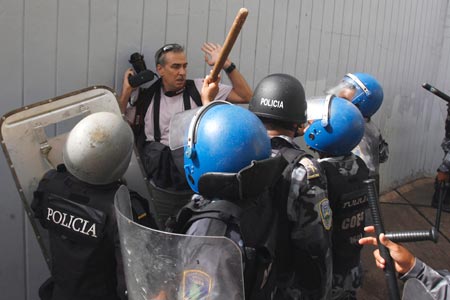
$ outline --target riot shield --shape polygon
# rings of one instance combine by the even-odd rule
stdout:
[[[90,114],[98,112],[111,112],[121,116],[120,109],[114,92],[106,87],[92,87],[20,108],[5,114],[0,122],[1,126],[1,133],[0,137],[3,150],[21,199],[47,263],[50,263],[47,231],[42,228],[39,223],[35,221],[30,206],[33,199],[33,193],[36,189],[40,180],[45,173],[62,162],[62,149],[69,132],[80,120]],[[124,177],[131,189],[137,192],[149,200],[149,189],[143,175],[136,151],[134,151],[129,167]],[[149,209],[153,209],[152,202]]]
[[[143,299],[185,300],[222,299],[244,299],[243,270],[241,251],[235,243],[226,237],[200,236],[193,236],[177,234],[154,230],[140,225],[132,221],[132,217],[128,189],[122,185],[116,193],[115,205],[128,293],[128,299],[132,300]]]

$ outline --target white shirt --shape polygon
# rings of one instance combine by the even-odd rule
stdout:
[[[160,110],[159,117],[159,124],[161,136],[160,142],[165,145],[169,145],[169,128],[171,119],[175,114],[184,110],[183,93],[170,97],[166,96],[161,88]],[[153,99],[152,99],[144,119],[145,126],[146,141],[154,141],[154,128]],[[219,84],[219,91],[215,99],[225,100],[228,96],[232,89],[232,86],[221,84]],[[194,80],[195,85],[200,94],[203,84],[203,78],[199,78]],[[192,108],[198,107],[197,106],[191,96],[190,100]]]

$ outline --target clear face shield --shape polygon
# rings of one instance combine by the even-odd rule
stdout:
[[[368,89],[357,77],[350,73],[349,73],[344,76],[342,81],[337,85],[333,87],[326,91],[327,94],[331,94],[341,98],[346,99],[350,101],[355,104],[359,103],[362,99],[370,95],[370,91]]]
[[[205,106],[199,107],[194,109],[188,110],[175,114],[172,118],[170,123],[169,146],[172,151],[176,150],[181,149],[187,146],[192,149],[192,148],[196,141],[195,132],[201,118],[207,110],[216,105],[229,104],[227,101],[216,100]]]
[[[326,127],[329,123],[329,117],[331,102],[334,97],[333,93],[328,95],[319,97],[314,97],[306,99],[307,103],[307,117],[308,123],[312,123],[312,122],[317,120],[321,120],[321,126]]]

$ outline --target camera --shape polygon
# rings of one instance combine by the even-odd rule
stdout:
[[[135,75],[130,75],[128,78],[129,84],[133,87],[137,87],[143,84],[153,80],[156,74],[152,71],[148,69],[147,68],[144,60],[144,56],[137,52],[131,55],[129,61],[132,65],[136,73]]]

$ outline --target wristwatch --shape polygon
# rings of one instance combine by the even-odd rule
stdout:
[[[230,74],[234,69],[235,71],[236,65],[234,63],[232,63],[225,69],[224,69],[227,74]]]

